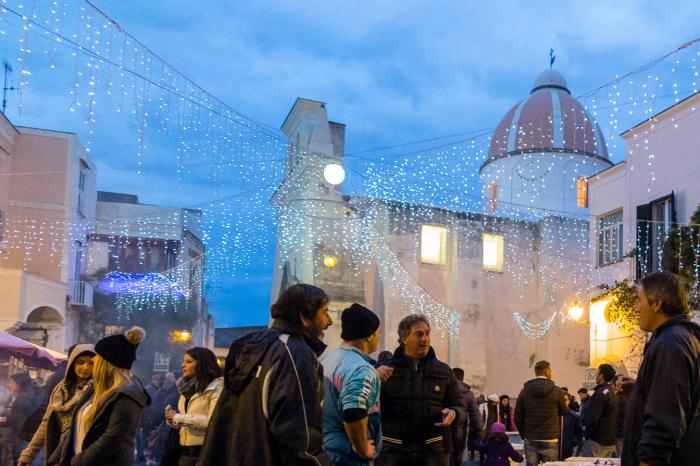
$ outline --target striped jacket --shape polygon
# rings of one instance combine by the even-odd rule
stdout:
[[[323,413],[324,449],[335,466],[369,466],[374,462],[361,459],[354,451],[344,427],[343,411],[359,409],[368,411],[368,439],[374,440],[377,452],[380,452],[381,436],[381,423],[379,399],[381,383],[379,376],[372,364],[373,360],[366,354],[352,346],[343,346],[321,358],[324,369],[324,398]]]

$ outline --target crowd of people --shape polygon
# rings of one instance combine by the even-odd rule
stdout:
[[[398,345],[394,352],[384,351],[372,359],[379,346],[381,321],[375,313],[356,302],[341,313],[341,347],[328,352],[321,339],[331,324],[326,293],[316,286],[298,284],[286,289],[271,308],[271,328],[245,336],[232,344],[223,371],[210,349],[196,347],[186,351],[179,380],[171,373],[154,376],[146,387],[130,371],[145,332],[137,327],[91,344],[76,345],[44,403],[26,374],[13,374],[11,384],[14,395],[2,420],[18,434],[12,448],[17,466],[40,464],[67,466],[130,466],[140,456],[150,465],[206,466],[281,465],[393,466],[398,465],[432,466],[461,465],[466,457],[485,466],[508,466],[511,460],[532,466],[573,456],[621,457],[623,466],[693,466],[700,457],[700,327],[689,320],[689,309],[682,282],[670,272],[651,273],[641,280],[638,299],[639,327],[650,334],[636,381],[615,373],[613,365],[599,365],[594,390],[579,389],[580,403],[566,388],[555,385],[551,364],[543,360],[534,364],[534,378],[525,382],[514,403],[508,395],[476,396],[464,379],[464,371],[438,360],[431,344],[430,321],[421,314],[409,314],[397,325]],[[510,441],[512,435],[523,438],[522,454]]]

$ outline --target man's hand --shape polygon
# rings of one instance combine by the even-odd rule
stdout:
[[[435,427],[449,427],[455,419],[456,415],[455,411],[449,408],[445,408],[441,411],[442,415],[442,423],[435,423]]]
[[[365,451],[363,452],[356,451],[356,452],[361,458],[367,460],[373,460],[376,454],[376,449],[374,440],[369,439],[366,444]]]
[[[387,366],[381,366],[377,368],[376,369],[376,370],[382,382],[386,382],[392,375],[394,370],[393,367]]]

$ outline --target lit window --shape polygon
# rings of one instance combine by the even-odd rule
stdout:
[[[600,217],[598,227],[599,231],[598,236],[598,265],[601,266],[620,261],[623,257],[623,210],[618,210],[616,212]]]
[[[487,188],[487,208],[494,213],[497,209],[498,201],[499,187],[498,183],[494,181],[489,184]]]
[[[430,225],[421,225],[421,262],[425,264],[446,265],[446,249],[447,231],[446,227]]]
[[[493,234],[485,233],[482,235],[483,247],[483,267],[485,271],[501,272],[503,271],[504,261],[504,236]]]
[[[117,334],[122,332],[122,327],[117,325],[109,325],[105,326],[105,336],[107,336]]]
[[[587,180],[584,178],[577,178],[577,207],[587,208]]]

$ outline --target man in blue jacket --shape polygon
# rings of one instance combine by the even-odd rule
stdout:
[[[700,327],[689,320],[689,306],[683,284],[678,276],[668,272],[653,272],[642,278],[638,294],[639,328],[653,334],[645,347],[643,358],[629,403],[625,423],[624,444],[622,459],[622,466],[686,466],[698,464],[700,452]]]
[[[373,312],[356,303],[343,311],[341,317],[342,326],[341,337],[343,344],[340,348],[323,356],[321,362],[324,368],[323,441],[323,448],[335,466],[373,466],[376,453],[380,451],[381,431],[381,417],[379,409],[380,386],[380,377],[373,365],[374,361],[369,355],[378,349],[380,320]]]

